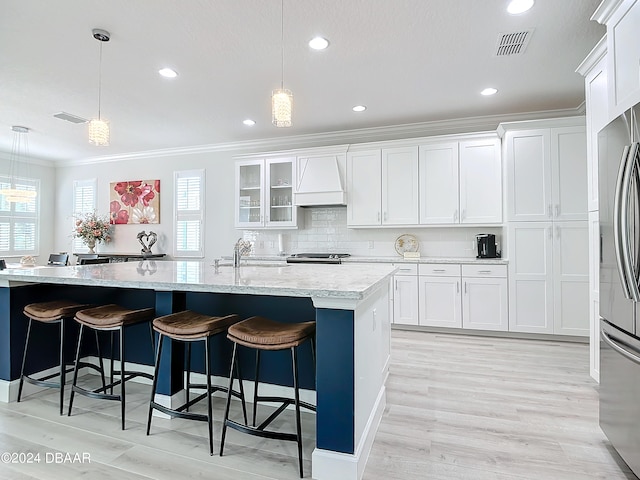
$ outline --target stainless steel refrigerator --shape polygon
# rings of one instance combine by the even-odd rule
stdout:
[[[598,133],[600,248],[600,426],[614,447],[636,475],[640,475],[640,142],[638,123],[640,119],[640,103],[614,120]]]

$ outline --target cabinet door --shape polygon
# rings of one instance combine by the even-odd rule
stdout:
[[[542,333],[553,333],[553,246],[553,235],[552,222],[519,222],[510,224],[508,232],[509,270],[509,330],[519,332]]]
[[[236,203],[235,226],[241,228],[256,228],[264,225],[264,196],[263,192],[264,180],[264,159],[237,162],[235,165]]]
[[[459,205],[458,142],[451,142],[431,145],[423,145],[419,147],[419,200],[420,224],[446,224],[459,223]]]
[[[554,222],[553,274],[554,280],[554,334],[589,336],[589,235],[587,222]]]
[[[382,149],[382,225],[417,225],[418,221],[418,147],[413,147],[402,148]]]
[[[461,328],[462,324],[461,299],[461,277],[440,277],[420,276],[418,281],[419,287],[419,325],[430,326]]]
[[[502,168],[499,139],[489,139],[487,140],[473,140],[460,142],[459,151],[460,224],[485,224],[502,222]]]
[[[640,43],[638,39],[638,25],[640,25],[640,0],[624,0],[607,23],[608,70],[612,81],[609,87],[610,97],[610,118],[620,115],[625,110],[640,101]]]
[[[349,153],[347,157],[347,222],[348,226],[372,226],[381,224],[382,182],[381,153],[379,149],[369,151]]]
[[[546,221],[551,219],[552,211],[552,183],[551,178],[552,172],[550,154],[550,132],[547,128],[537,130],[510,131],[505,135],[507,171],[507,217],[509,221]]]
[[[582,126],[558,128],[551,129],[552,192],[553,204],[553,220],[587,220],[588,183],[587,178],[587,154],[586,131]]]
[[[418,277],[414,275],[394,275],[394,324],[414,325],[418,325]]]
[[[297,223],[297,208],[293,206],[293,185],[295,177],[295,157],[290,158],[274,159],[266,159],[265,164],[265,226],[276,228],[294,227]]]
[[[468,329],[491,330],[508,331],[508,316],[507,279],[494,277],[484,278],[463,277],[463,302],[462,323],[464,328]]]

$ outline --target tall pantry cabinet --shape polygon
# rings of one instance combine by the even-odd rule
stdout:
[[[498,130],[503,139],[503,151],[506,162],[507,250],[509,258],[509,331],[587,336],[589,332],[589,256],[588,241],[586,136],[584,118],[572,118],[550,120],[506,123],[500,125]]]

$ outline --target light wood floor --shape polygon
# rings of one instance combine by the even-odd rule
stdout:
[[[597,386],[588,375],[588,345],[582,344],[395,331],[392,335],[392,360],[387,393],[388,404],[364,476],[365,480],[449,479],[454,480],[589,480],[593,479],[624,480],[636,479],[608,444],[598,426]],[[285,480],[298,478],[295,443],[253,438],[230,430],[224,456],[209,456],[205,423],[178,419],[168,420],[154,418],[151,436],[144,435],[149,386],[133,383],[128,390],[127,430],[120,431],[118,403],[76,397],[72,417],[58,416],[56,390],[39,390],[20,403],[0,404],[0,452],[28,452],[41,454],[41,464],[0,464],[0,479],[162,479]],[[303,415],[305,477],[310,478],[315,435],[313,414]],[[53,457],[56,452],[90,454],[91,463],[45,463],[45,456]],[[219,418],[224,408],[223,399],[214,399],[214,415]],[[219,446],[220,426],[217,422],[214,426],[214,450]],[[277,424],[283,430],[291,428],[291,414]],[[202,411],[203,403],[195,408]]]

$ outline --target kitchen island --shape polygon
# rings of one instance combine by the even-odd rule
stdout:
[[[360,479],[385,405],[385,386],[390,350],[389,283],[395,267],[387,265],[290,265],[283,264],[244,265],[239,268],[223,265],[218,268],[203,262],[185,261],[144,262],[81,266],[8,269],[0,272],[0,395],[4,401],[14,400],[17,388],[26,322],[21,312],[26,303],[63,297],[93,303],[118,303],[131,308],[154,307],[158,316],[187,308],[211,315],[238,314],[244,318],[253,315],[263,315],[280,321],[297,322],[315,318],[317,325],[315,379],[312,373],[301,379],[301,387],[316,391],[316,446],[312,458],[312,476],[317,479]],[[182,361],[182,351],[174,345],[166,352],[172,365],[161,372],[159,391],[170,398],[182,389],[182,373],[175,363]],[[132,348],[127,342],[127,361],[150,365],[153,359],[148,347]],[[46,359],[56,359],[55,346],[43,338],[39,371],[51,368]],[[267,382],[287,386],[286,370],[275,363],[267,374]],[[220,338],[216,364],[226,365],[229,349]],[[223,368],[217,374],[227,376]]]

